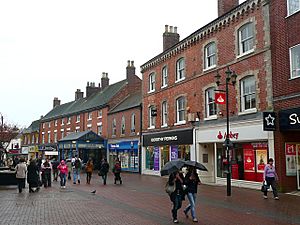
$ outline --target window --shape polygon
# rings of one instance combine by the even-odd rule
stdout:
[[[162,126],[167,126],[167,103],[165,100],[162,104]]]
[[[58,121],[56,119],[55,122],[55,126],[57,126]]]
[[[290,48],[290,62],[291,78],[293,78],[300,77],[300,44],[294,47]]]
[[[207,44],[204,51],[205,53],[205,58],[204,56],[205,62],[205,69],[207,69],[212,68],[216,66],[216,46],[215,42],[214,42]]]
[[[51,122],[48,123],[48,128],[52,127],[51,126]]]
[[[43,130],[45,127],[45,123],[43,123],[42,126]]]
[[[34,144],[35,142],[35,135],[33,134],[32,136],[31,143]]]
[[[288,15],[294,14],[296,12],[300,10],[300,0],[288,0]]]
[[[61,131],[61,139],[65,138],[64,137],[64,131]]]
[[[185,79],[185,62],[184,58],[182,58],[178,60],[176,64],[176,81],[180,81],[184,79]]]
[[[97,130],[98,135],[101,136],[102,134],[102,124],[100,125],[98,125]]]
[[[206,118],[212,117],[212,116],[216,115],[216,104],[214,98],[215,88],[210,88],[205,91],[205,96],[206,112]]]
[[[116,119],[114,118],[112,122],[112,135],[115,136],[116,134]]]
[[[58,142],[57,141],[57,132],[54,132],[54,143]]]
[[[125,135],[125,118],[126,117],[122,116],[121,123],[121,135]]]
[[[241,80],[241,110],[242,112],[247,110],[256,108],[256,93],[255,80],[254,76],[249,76]]]
[[[80,115],[77,115],[76,118],[76,123],[79,123],[80,121]]]
[[[44,145],[45,141],[45,134],[42,134],[42,142]]]
[[[51,143],[51,135],[49,131],[48,134],[48,143]]]
[[[102,110],[99,110],[98,113],[98,118],[102,118]]]
[[[64,125],[64,118],[62,118],[61,121],[61,125]]]
[[[27,135],[25,135],[24,138],[24,143],[26,146],[27,142]]]
[[[135,115],[134,112],[131,116],[131,133],[135,133]]]
[[[155,116],[156,108],[155,110],[154,106],[150,106],[148,112],[149,110],[149,128],[155,128]]]
[[[166,87],[168,84],[168,70],[166,65],[164,68],[163,66],[162,73],[162,87]]]
[[[181,97],[176,100],[176,119],[177,123],[184,123],[185,121],[185,98],[183,97]]]
[[[88,112],[88,120],[92,120],[92,112]]]
[[[149,76],[149,92],[151,92],[155,91],[155,73],[151,73]]]
[[[72,123],[71,122],[71,117],[68,117],[67,125],[68,124]]]
[[[253,33],[254,35],[253,27],[253,23],[248,23],[244,25],[238,30],[239,46],[239,55],[247,54],[248,53],[252,51],[254,46],[254,38]]]

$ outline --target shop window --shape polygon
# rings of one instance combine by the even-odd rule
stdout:
[[[186,106],[185,97],[181,97],[176,100],[176,122],[179,123],[183,123],[187,122],[185,120],[185,112]]]
[[[166,146],[164,146],[160,147],[161,157],[161,168],[168,162],[170,161],[170,146],[168,145]]]
[[[214,88],[210,88],[205,91],[205,95],[206,109],[206,118],[208,118],[215,117],[217,113],[216,112],[216,105],[214,97],[215,92],[215,88],[213,87]]]
[[[167,86],[168,84],[168,71],[167,66],[164,66],[162,70],[162,88]]]
[[[300,44],[291,48],[290,49],[290,67],[291,73],[290,77],[291,79],[295,78],[300,77]]]
[[[148,147],[146,147],[146,156],[145,161],[146,159],[145,166],[146,164],[145,168],[147,169],[152,170],[154,169],[154,147],[150,146]]]
[[[240,84],[241,90],[241,110],[242,112],[253,109],[256,109],[256,90],[255,77],[253,76],[249,76],[241,80]]]
[[[207,69],[214,68],[216,65],[216,46],[215,42],[213,42],[209,43],[209,44],[205,46],[204,52],[205,56],[204,55],[205,63],[205,69]]]
[[[300,0],[287,0],[288,4],[288,15],[290,15],[295,13],[299,11],[300,9]]]
[[[253,23],[248,23],[244,25],[238,30],[238,37],[239,45],[238,43],[239,49],[239,55],[244,55],[254,51],[254,38]]]
[[[185,79],[185,59],[183,58],[181,58],[177,61],[176,66],[176,82],[180,81]]]
[[[125,135],[125,118],[126,117],[122,116],[121,123],[121,135]]]

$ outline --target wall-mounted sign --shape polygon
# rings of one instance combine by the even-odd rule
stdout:
[[[294,108],[296,109],[292,109],[284,110],[280,111],[279,114],[280,130],[300,130],[300,108]]]
[[[151,117],[156,117],[157,115],[157,109],[151,109]]]
[[[215,103],[218,104],[226,104],[226,94],[224,93],[220,93],[216,92],[215,95]]]
[[[285,149],[286,167],[286,175],[289,176],[296,176],[297,172],[296,168],[297,160],[296,152],[297,150],[297,145],[295,144],[285,143]],[[300,153],[299,151],[298,153]]]
[[[263,130],[266,131],[272,131],[276,130],[276,116],[275,112],[263,112]]]
[[[239,134],[238,132],[234,132],[230,131],[228,137],[229,139],[233,139],[237,140],[239,135]],[[219,131],[217,137],[219,139],[225,139],[227,138],[227,134],[225,131],[222,135],[221,131]]]

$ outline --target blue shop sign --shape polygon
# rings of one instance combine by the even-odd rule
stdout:
[[[137,149],[138,147],[138,141],[123,141],[125,142],[121,142],[107,145],[109,146],[109,149],[114,149],[116,150],[121,149],[119,150],[124,149]]]

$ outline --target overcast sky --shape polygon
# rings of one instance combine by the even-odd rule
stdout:
[[[136,74],[141,78],[140,66],[147,61],[162,52],[162,36],[165,25],[177,26],[181,40],[208,23],[217,17],[217,0],[149,0],[110,0],[106,1],[96,0],[18,0],[10,1],[0,0],[0,104],[0,110],[6,122],[28,127],[35,120],[48,113],[52,108],[53,98],[58,97],[62,104],[74,100],[76,89],[85,90],[87,81],[99,83],[102,72],[107,72],[110,79],[111,84],[126,78],[126,72],[127,60],[134,60],[136,68]]]

